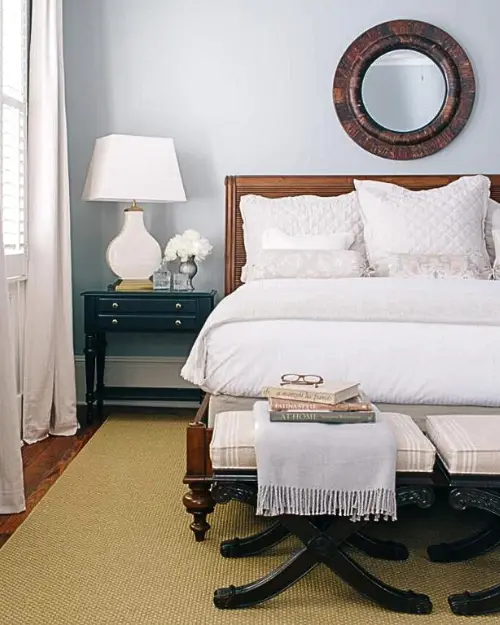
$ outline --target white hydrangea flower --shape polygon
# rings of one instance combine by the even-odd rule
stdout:
[[[208,255],[212,252],[213,247],[208,240],[200,235],[200,233],[192,229],[184,230],[183,235],[177,234],[169,240],[165,249],[164,258],[170,262],[178,258],[183,262],[187,261],[190,257],[194,257],[195,260],[199,262],[205,260]]]

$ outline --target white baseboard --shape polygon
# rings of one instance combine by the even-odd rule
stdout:
[[[185,362],[185,357],[106,357],[105,384],[110,386],[164,388],[193,388],[193,386],[181,378],[180,371]],[[83,356],[76,356],[75,360],[77,395],[77,403],[82,405],[85,401],[85,360]],[[198,407],[197,402],[156,402],[130,401],[122,402],[114,401],[113,404],[122,404],[142,406],[191,407]]]

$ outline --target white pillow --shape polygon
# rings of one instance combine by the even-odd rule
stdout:
[[[395,253],[447,255],[480,255],[489,266],[489,259],[486,251],[484,233],[485,219],[488,206],[490,182],[489,178],[480,175],[461,178],[444,187],[420,191],[412,191],[393,184],[375,181],[354,181],[359,201],[361,214],[364,225],[364,236],[369,261],[377,275],[387,275],[387,265],[383,259]]]
[[[366,262],[359,252],[351,250],[259,250],[255,256],[255,262],[247,265],[247,281],[271,279],[313,279],[362,277],[366,272]]]
[[[265,230],[275,228],[291,236],[316,235],[331,235],[339,233],[351,233],[355,239],[352,248],[365,255],[363,236],[363,227],[356,193],[354,192],[333,197],[324,197],[307,195],[278,198],[267,198],[256,195],[243,195],[240,201],[240,209],[243,221],[243,230],[247,264],[253,264],[257,254],[262,247],[262,237]],[[246,279],[246,265],[242,272],[242,282]]]
[[[332,250],[348,250],[354,242],[355,237],[353,233],[321,234],[291,236],[276,228],[272,228],[264,231],[262,235],[262,249],[267,250]]]
[[[427,255],[395,254],[387,257],[388,276],[400,278],[459,279],[489,279],[491,275],[491,267],[485,265],[482,257],[463,255]]]
[[[489,200],[485,224],[485,236],[486,246],[492,265],[495,261],[495,258],[500,256],[500,254],[495,254],[495,247],[492,232],[495,229],[500,229],[500,204],[491,198]]]

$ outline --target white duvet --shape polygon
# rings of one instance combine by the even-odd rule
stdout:
[[[263,385],[275,383],[282,373],[318,373],[324,377],[359,380],[373,401],[392,403],[410,403],[500,405],[500,282],[475,280],[451,280],[367,278],[328,280],[267,280],[248,283],[223,300],[208,319],[194,346],[182,372],[184,378],[212,393],[257,397]]]

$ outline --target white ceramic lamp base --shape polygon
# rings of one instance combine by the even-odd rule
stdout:
[[[114,288],[125,291],[152,290],[153,286],[150,277],[160,266],[162,258],[162,252],[159,244],[146,229],[143,218],[143,210],[134,206],[124,211],[125,219],[123,227],[119,235],[109,243],[106,255],[108,264],[113,272],[122,281]]]

